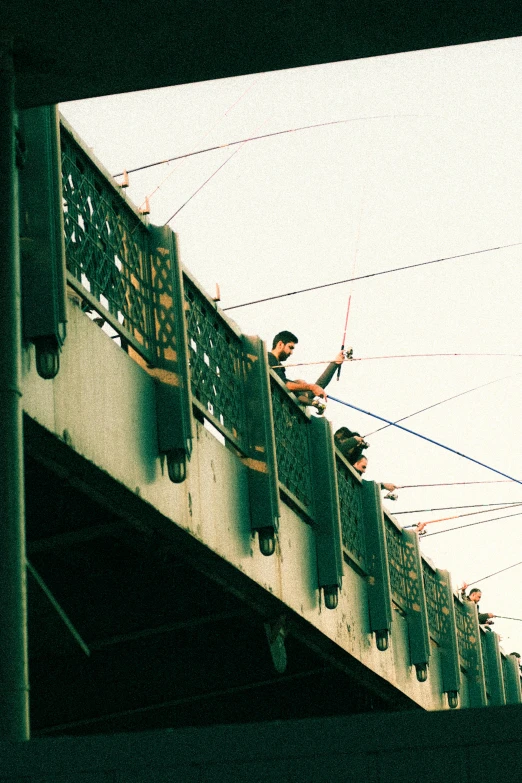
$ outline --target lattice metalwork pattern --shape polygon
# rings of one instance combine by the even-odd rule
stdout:
[[[455,610],[459,653],[463,665],[467,668],[475,666],[476,646],[478,642],[474,620],[472,615],[468,613],[459,601],[455,601]]]
[[[161,366],[168,367],[170,363],[176,363],[178,356],[178,348],[176,339],[173,277],[170,258],[168,254],[161,252],[162,248],[157,248],[151,252],[151,274],[152,296],[154,304],[154,316],[157,359]]]
[[[408,606],[416,612],[420,612],[423,602],[423,591],[424,589],[421,568],[416,544],[416,540],[413,540],[400,531],[396,531],[400,533],[403,557],[402,561]]]
[[[430,634],[436,641],[440,641],[444,628],[444,619],[449,617],[449,611],[445,597],[445,591],[441,590],[438,578],[436,574],[424,560],[422,561],[424,585],[427,607]]]
[[[279,481],[304,505],[309,514],[312,510],[312,490],[308,435],[309,421],[297,404],[276,382],[271,380],[271,390]]]
[[[243,353],[241,340],[217,311],[215,307],[186,275],[184,281],[187,327],[190,361],[192,396],[201,402],[222,428],[242,444],[246,444],[245,417],[243,400],[244,378]]]
[[[112,186],[88,155],[61,126],[63,204],[67,269],[100,304],[100,313],[107,311],[114,317],[110,323],[120,325],[116,329],[123,335],[128,334],[143,350],[144,356],[152,356],[152,309],[150,297],[150,274],[149,237],[147,229],[126,202]]]
[[[338,458],[336,460],[338,491],[339,499],[343,547],[356,558],[359,563],[364,566],[366,553],[365,546],[363,511],[362,506],[361,486],[352,475],[342,460]]]
[[[388,520],[385,525],[390,578],[392,593],[394,599],[402,608],[407,608],[407,573],[404,561],[404,549],[401,532],[392,525]]]

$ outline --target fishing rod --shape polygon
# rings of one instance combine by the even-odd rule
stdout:
[[[458,482],[431,483],[423,484],[409,485],[405,485],[397,486],[397,489],[412,488],[437,487],[452,486],[475,485],[481,484],[500,483],[509,483],[512,479],[502,479],[500,480],[470,481]]]
[[[243,147],[239,147],[196,189],[192,194],[171,216],[164,224],[165,226],[176,217],[179,213],[208,183],[219,172]]]
[[[225,311],[236,309],[282,298],[296,295],[359,280],[366,279],[405,270],[462,258],[522,245],[522,241],[509,244],[458,254],[451,256],[413,264],[358,276],[346,279],[318,285],[292,291],[230,306],[222,309]],[[377,358],[392,358],[390,357],[374,357]]]
[[[345,348],[345,345],[347,330],[349,316],[351,300],[351,292],[348,298],[346,316],[342,340],[341,351],[343,352]],[[342,363],[340,363],[337,372],[337,381],[341,380],[340,379],[341,371],[342,367]]]
[[[514,376],[503,376],[502,378],[496,379],[480,385],[444,399],[445,400],[440,401],[401,418],[395,421],[394,424],[398,423],[435,407],[444,403],[450,401],[459,397],[493,384]],[[387,424],[362,437],[365,439],[387,428],[392,425]]]
[[[206,153],[249,142],[300,131],[341,124],[359,122],[377,119],[412,118],[414,117],[422,118],[430,115],[406,114],[390,115],[376,115],[343,119],[302,126],[245,138],[180,155],[143,165],[132,169],[128,169],[112,176],[115,178],[144,170],[161,165],[164,165],[182,159]]]
[[[498,615],[495,615],[494,614],[495,618],[512,620],[513,621],[518,621],[522,622],[522,618],[517,618],[505,616]]]
[[[479,579],[473,580],[468,583],[469,584],[476,584],[492,577],[518,566],[522,564],[522,560],[510,566],[488,575]]]
[[[355,249],[353,258],[353,262],[351,270],[352,279],[355,275],[359,245],[363,212],[364,207],[366,179],[363,179],[363,185],[356,238]],[[347,330],[351,303],[352,295],[352,291],[350,290],[348,298],[346,316],[342,341],[341,350],[344,353],[345,347]],[[337,369],[337,381],[340,380],[342,366],[342,362]],[[348,351],[348,358],[352,358],[353,354],[353,350]]]
[[[388,355],[369,357],[363,357],[354,359],[354,361],[381,360],[386,359],[409,358],[419,358],[468,356],[479,357],[522,357],[522,354],[516,353],[480,353],[476,352],[472,353],[464,353],[457,352],[453,353],[433,353],[417,354],[395,355]]]
[[[371,360],[390,359],[415,358],[452,357],[514,357],[521,358],[522,354],[510,353],[427,353],[423,354],[391,355],[383,356],[361,357],[349,357],[352,362]],[[319,360],[308,362],[285,363],[285,367],[293,367],[310,366],[328,364],[336,360],[334,359]],[[511,376],[507,376],[488,383],[492,383],[502,380],[503,378],[516,377],[517,374]],[[465,394],[465,391],[460,394]]]
[[[227,108],[222,117],[218,119],[216,123],[211,127],[208,130],[201,139],[200,143],[209,136],[212,132],[229,114],[243,99],[247,94],[260,80],[266,74],[260,74],[256,80],[252,82],[242,94]],[[150,212],[149,201],[161,188],[165,183],[181,166],[181,161],[180,163],[169,171],[169,172],[145,198],[143,203]],[[124,180],[121,186],[128,187],[129,185],[129,180],[128,171],[124,171],[123,174]]]
[[[471,504],[456,506],[419,509],[400,511],[393,514],[395,516],[403,514],[420,513],[424,513],[445,510],[452,510],[466,508],[480,508],[496,506],[504,506],[506,507],[519,505],[519,501],[512,501],[508,502],[504,502],[479,504]]]
[[[471,526],[475,526],[486,523],[522,515],[522,512],[516,512],[515,514],[505,515],[498,517],[488,519],[453,527],[445,530],[433,532],[434,533],[423,534],[421,530],[419,532],[426,537],[430,537],[466,528]]]
[[[469,512],[442,518],[420,522],[412,525],[404,526],[407,528],[416,528],[420,532],[429,524],[438,523],[444,521],[448,521],[474,515],[488,513],[484,510],[479,511]],[[510,508],[522,506],[522,502],[511,504],[495,509],[498,510],[504,510]]]
[[[437,441],[401,425],[393,422],[383,417],[365,410],[354,405],[346,402],[330,395],[329,399],[338,403],[391,425],[399,429],[422,439],[446,450],[489,470],[510,480],[522,485],[522,480],[513,477],[503,472],[477,460]]]

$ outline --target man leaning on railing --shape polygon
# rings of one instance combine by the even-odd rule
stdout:
[[[290,331],[284,330],[275,335],[272,346],[272,350],[268,352],[269,365],[285,384],[288,390],[295,394],[299,402],[304,405],[313,405],[323,412],[327,397],[324,387],[330,382],[339,366],[345,361],[346,355],[344,351],[340,351],[333,362],[332,361],[314,384],[301,379],[291,380],[287,378],[285,369],[281,365],[292,355],[299,338]]]
[[[492,612],[486,613],[481,613],[479,610],[479,604],[482,594],[480,588],[472,588],[467,595],[466,591],[468,584],[464,582],[461,588],[459,588],[461,597],[463,601],[475,603],[477,608],[479,624],[483,625],[486,630],[492,630],[488,627],[493,624],[493,619],[495,616]]]

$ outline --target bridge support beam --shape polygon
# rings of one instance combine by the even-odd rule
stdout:
[[[0,408],[2,415],[2,435],[0,443],[0,584],[3,588],[0,609],[0,738],[7,740],[25,740],[29,738],[27,623],[25,555],[23,450],[21,388],[21,314],[20,261],[18,231],[18,190],[16,160],[14,90],[14,73],[11,42],[0,35],[0,178],[3,200],[0,216]]]

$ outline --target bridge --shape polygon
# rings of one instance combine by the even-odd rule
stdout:
[[[20,173],[23,322],[22,382],[24,419],[30,709],[32,736],[96,733],[350,714],[379,710],[434,710],[520,703],[521,693],[518,659],[502,652],[497,634],[480,630],[476,608],[453,594],[450,575],[422,556],[416,531],[403,529],[382,504],[380,486],[362,479],[334,446],[329,420],[306,413],[267,364],[266,349],[260,338],[244,335],[181,264],[172,230],[151,225],[53,108],[23,111],[20,124],[24,162]],[[20,673],[9,681],[15,698],[25,691]]]
[[[0,174],[5,200],[0,223],[0,393],[4,432],[0,444],[0,581],[3,591],[0,619],[0,738],[17,740],[54,735],[324,716],[382,710],[433,710],[520,702],[520,680],[516,660],[501,651],[496,634],[479,632],[474,612],[451,593],[449,575],[421,557],[415,537],[403,531],[381,504],[379,489],[360,480],[333,447],[328,422],[307,417],[267,369],[261,341],[241,334],[181,265],[172,233],[149,225],[73,135],[49,109],[22,116],[22,110],[79,98],[284,68],[521,35],[522,11],[512,3],[462,0],[428,4],[416,0],[314,3],[310,0],[269,0],[247,15],[238,0],[215,4],[157,3],[147,8],[133,2],[107,4],[58,0],[49,8],[36,0],[5,0],[0,25]],[[23,262],[23,335],[21,329],[20,256]]]

